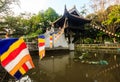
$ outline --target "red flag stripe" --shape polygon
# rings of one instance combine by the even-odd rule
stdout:
[[[28,68],[26,64],[24,63],[22,66],[27,73],[28,69]]]
[[[26,48],[26,44],[23,42],[19,47],[9,54],[9,56],[1,62],[2,66],[4,67],[11,61],[15,58],[16,58],[16,57],[21,51],[22,50]],[[13,56],[13,54],[14,54],[14,55]]]
[[[39,43],[39,47],[44,46],[46,44],[44,43]]]
[[[49,39],[52,40],[52,38]]]
[[[21,61],[16,64],[18,65],[15,65],[13,69],[9,72],[12,76],[17,72],[24,63],[31,60],[32,62],[30,54],[27,54],[20,60]]]

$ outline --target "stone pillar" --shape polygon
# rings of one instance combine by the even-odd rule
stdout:
[[[69,49],[70,50],[75,50],[74,43],[72,43],[73,37],[70,37]]]
[[[74,45],[74,43],[70,43],[69,46],[69,50],[75,50]]]

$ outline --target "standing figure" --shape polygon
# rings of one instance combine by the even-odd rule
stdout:
[[[5,36],[6,39],[9,38],[9,34],[7,32]]]

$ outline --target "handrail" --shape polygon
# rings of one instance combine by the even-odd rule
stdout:
[[[77,44],[76,47],[80,47],[89,48],[120,48],[120,44],[117,44],[114,43],[110,44]]]

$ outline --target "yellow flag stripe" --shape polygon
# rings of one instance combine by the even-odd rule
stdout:
[[[39,53],[40,59],[42,59],[45,55],[45,50],[41,50]]]
[[[9,54],[21,45],[22,42],[23,44],[24,40],[23,39],[19,39],[19,40],[12,44],[8,50],[9,51],[7,51],[1,55],[1,61],[2,61],[6,58],[7,58]]]
[[[45,39],[38,39],[38,42],[45,42]]]
[[[25,56],[24,55],[24,59],[23,57],[22,60],[9,72],[12,76],[16,73],[23,64],[31,59],[30,55],[29,54]]]
[[[19,70],[22,74],[23,76],[26,72],[22,66]]]

